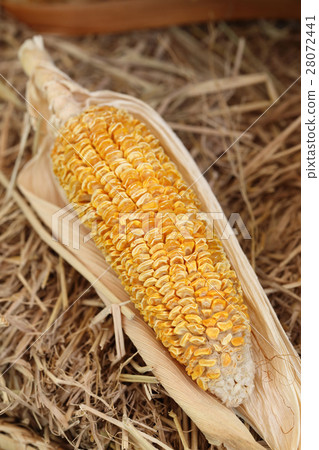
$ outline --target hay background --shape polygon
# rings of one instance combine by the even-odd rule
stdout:
[[[127,416],[135,428],[173,448],[209,449],[203,436],[144,367],[133,345],[126,339],[126,357],[117,362],[112,316],[92,322],[104,306],[89,284],[41,241],[14,202],[0,184],[1,199],[0,220],[0,313],[5,326],[0,329],[0,370],[2,374],[24,351],[23,355],[0,379],[0,448],[15,448],[12,438],[43,448],[134,448],[134,443],[125,428]],[[203,172],[259,117],[267,107],[300,76],[300,31],[298,23],[259,21],[232,25],[223,23],[120,35],[62,39],[50,36],[45,38],[46,45],[58,67],[90,90],[110,89],[136,96],[157,109],[182,139]],[[253,240],[239,239],[272,303],[283,326],[299,353],[300,348],[300,134],[298,118],[300,114],[300,81],[289,90],[205,175],[228,217],[233,212],[239,212]],[[17,172],[36,150],[36,135],[29,133],[23,101],[0,80],[0,169],[13,182]],[[17,59],[17,51],[21,43],[34,33],[5,15],[0,22],[0,71],[20,92],[25,93],[26,78]],[[78,408],[82,402],[112,418],[107,422]],[[216,86],[214,79],[230,78],[230,88],[222,92],[210,93]],[[37,341],[43,331],[82,293],[80,300]],[[207,80],[200,95],[191,95],[191,90]],[[247,86],[239,88],[243,75],[249,75]],[[177,430],[179,423],[184,431]]]

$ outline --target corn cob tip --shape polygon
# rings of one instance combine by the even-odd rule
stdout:
[[[254,381],[255,369],[252,357],[251,359],[249,344],[243,349],[242,357],[243,363],[238,365],[231,373],[222,373],[220,382],[214,383],[208,387],[209,391],[216,396],[228,407],[237,407],[249,397],[254,388]]]

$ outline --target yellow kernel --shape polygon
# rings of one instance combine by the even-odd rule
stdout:
[[[143,282],[147,282],[149,278],[151,278],[154,272],[154,270],[150,269],[149,270],[145,270],[144,272],[139,275],[138,279]],[[154,280],[156,280],[155,278]]]
[[[161,331],[163,334],[163,336],[174,336],[174,331],[171,327],[167,327],[165,328]]]
[[[169,317],[169,313],[168,311],[164,311],[162,312],[158,314],[157,314],[156,318],[157,316],[157,319],[162,320],[167,320]]]
[[[212,380],[218,379],[220,376],[220,371],[219,369],[215,369],[217,370],[207,372],[207,377]]]
[[[194,353],[194,356],[199,356],[210,355],[212,353],[212,349],[210,348],[199,348],[201,349],[197,349]]]
[[[162,286],[159,290],[159,293],[162,295],[166,295],[172,288],[172,287],[170,282],[168,282],[163,285]],[[158,282],[160,281],[159,279]]]
[[[208,292],[208,288],[207,287],[203,287],[195,291],[195,293],[196,297],[205,298],[206,298],[206,296]]]
[[[209,338],[211,339],[215,339],[218,337],[220,330],[218,328],[212,327],[210,327],[206,329],[206,333]]]
[[[198,277],[191,283],[195,291],[197,291],[201,289],[204,289],[205,295],[208,291],[207,287],[205,287],[206,283],[206,280],[204,278]]]
[[[170,278],[168,274],[163,270],[161,274],[159,271],[156,275],[154,272],[153,277],[154,277],[158,278],[155,284],[156,287],[160,289],[161,288],[163,288],[166,284],[170,282]],[[161,269],[163,268],[159,268],[158,271]]]
[[[205,391],[208,389],[208,384],[206,380],[201,377],[202,378],[197,378],[196,383],[197,381],[198,386]]]
[[[246,328],[246,325],[242,324],[241,325],[237,325],[233,326],[233,331],[234,335],[235,333],[240,332],[246,330],[247,326]]]
[[[197,307],[197,306],[196,302],[195,302],[193,297],[185,297],[181,299],[177,299],[179,304],[184,307],[187,306],[192,306]]]
[[[193,314],[188,314],[186,315],[185,316],[185,320],[189,322],[200,324],[202,323],[202,319],[197,315]]]
[[[187,323],[187,325],[186,325],[189,331],[193,334],[203,334],[205,331],[205,327],[199,324],[193,323]]]
[[[222,282],[220,280],[216,279],[210,279],[209,284],[210,289],[214,291],[219,291],[221,290]]]
[[[198,312],[198,307],[195,303],[193,304],[189,304],[183,307],[182,311],[180,312],[183,314],[193,314],[191,313],[197,314]],[[197,317],[199,317],[198,315]]]
[[[147,253],[149,249],[148,250],[148,246],[144,243],[142,243],[138,245],[132,250],[132,254],[133,258],[134,258],[140,254],[141,253]]]
[[[192,272],[197,272],[197,266],[196,261],[192,261],[187,263],[186,262],[186,266],[189,274],[194,273]]]
[[[230,333],[224,337],[221,342],[222,345],[224,346],[228,345],[232,338],[232,334]]]
[[[217,323],[217,327],[222,331],[226,331],[232,328],[233,324],[231,320],[226,321],[228,322],[221,322]]]
[[[189,341],[194,344],[197,345],[205,345],[206,343],[206,338],[201,336],[193,336],[189,338]]]
[[[243,314],[237,314],[239,313],[235,314],[231,317],[232,322],[234,323],[239,322],[239,323],[244,321],[245,318]]]
[[[231,362],[231,358],[229,354],[230,353],[223,353],[221,356],[221,362],[223,367],[225,367],[229,366]]]
[[[155,324],[154,323],[154,328],[158,329],[159,330],[170,327],[171,325],[172,324],[168,321],[160,321],[156,319],[157,320]]]
[[[180,323],[180,322],[184,321],[184,316],[181,314],[180,314],[172,321],[171,325],[174,327]]]
[[[185,253],[185,255],[190,255],[194,247],[194,242],[191,240],[186,240],[188,241],[184,241],[182,245],[182,248]]]
[[[169,320],[174,320],[179,314],[182,308],[179,304],[178,306],[176,306],[170,311],[169,316]]]
[[[204,297],[202,297],[198,298],[198,301],[203,309],[206,309],[211,307],[212,299],[210,297],[206,296]]]
[[[163,297],[163,301],[162,299],[163,304],[166,304],[167,308],[170,310],[179,305],[180,302],[178,300],[175,296],[175,291],[172,289],[171,288]]]
[[[214,314],[213,314],[212,318],[213,318],[217,321],[218,321],[222,319],[227,319],[228,317],[228,313],[224,311],[219,311],[221,312],[218,312]]]
[[[158,208],[158,202],[156,200],[152,200],[152,201],[147,202],[141,205],[142,209],[142,210],[147,211],[152,211],[152,210],[156,211]],[[138,202],[137,203],[138,205]]]
[[[186,321],[183,321],[179,323],[174,329],[175,334],[177,335],[181,335],[188,331],[186,327],[187,323]]]
[[[207,327],[214,327],[216,323],[216,320],[211,317],[207,319],[204,319],[203,321],[203,325]]]
[[[216,364],[216,360],[214,359],[200,359],[198,362],[200,366],[207,367],[212,367]]]
[[[158,251],[163,249],[164,248],[164,244],[165,243],[161,242],[153,246],[150,250],[150,254],[153,255]],[[166,255],[166,252],[164,251],[163,255]]]
[[[174,254],[176,255],[169,255],[170,259],[170,262],[172,265],[179,264],[183,263],[183,259],[182,255],[178,254]]]
[[[171,266],[170,270],[170,274],[172,282],[174,282],[174,286],[175,285],[179,282],[180,282],[185,279],[187,275],[183,272],[182,271],[178,271],[174,272],[171,270],[172,266]]]
[[[167,310],[165,305],[161,304],[155,306],[151,305],[148,306],[144,309],[149,310],[156,313],[157,312],[162,312]]]
[[[164,336],[162,339],[162,343],[167,347],[173,346],[177,346],[179,345],[179,341],[177,337],[168,336]]]
[[[186,350],[184,354],[184,355],[186,359],[186,360],[190,359],[194,352],[196,347],[192,345],[190,345]]]
[[[194,293],[194,291],[192,287],[190,286],[184,286],[176,290],[176,295],[181,298],[192,296]]]
[[[231,341],[232,345],[235,347],[240,346],[244,344],[245,340],[243,337],[234,337]]]
[[[225,310],[228,314],[229,314],[237,309],[231,304],[228,304],[228,305]]]
[[[202,309],[201,311],[202,315],[206,318],[209,318],[212,314],[212,313],[211,309]]]
[[[183,349],[181,347],[171,346],[170,348],[169,346],[169,351],[172,355],[173,356],[176,358],[182,354],[183,353]]]
[[[159,279],[165,275],[167,275],[168,278],[169,276],[167,274],[169,267],[169,265],[162,265],[164,266],[160,266],[157,270],[156,269],[153,276]]]
[[[155,259],[153,255],[150,260],[152,263],[152,268],[155,270],[157,270],[162,266],[168,265],[167,264],[168,259],[167,256],[161,256]],[[155,260],[153,261],[154,258]]]
[[[155,285],[155,284],[157,281],[157,279],[151,276],[149,278],[145,279],[144,284],[145,287],[149,287]],[[145,272],[141,275],[143,275],[143,281],[145,277]]]
[[[204,371],[204,367],[203,367],[199,365],[197,365],[192,372],[191,376],[193,380],[195,380],[202,375]]]
[[[180,345],[183,347],[187,344],[192,336],[191,334],[192,333],[186,332],[182,337],[180,341]]]
[[[225,309],[225,308],[227,304],[225,300],[221,299],[217,299],[213,301],[212,306],[212,307],[215,312],[219,312]],[[226,310],[228,313],[227,309]]]

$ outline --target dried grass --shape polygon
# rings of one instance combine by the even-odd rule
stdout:
[[[252,240],[239,239],[296,350],[300,351],[300,164],[300,87],[298,81],[245,135],[241,134],[299,77],[299,27],[293,23],[258,22],[230,26],[223,24],[106,36],[69,39],[46,37],[46,44],[57,64],[74,79],[89,89],[112,89],[139,97],[158,110],[183,140],[203,172],[216,160],[216,164],[205,173],[227,216],[238,211],[251,236]],[[11,183],[6,189],[1,185],[0,236],[1,261],[0,288],[0,395],[0,448],[19,448],[17,442],[38,448],[144,448],[205,449],[209,447],[203,435],[156,381],[127,338],[120,345],[114,334],[114,319],[119,320],[118,311],[108,310],[85,279],[53,252],[35,233],[11,194],[17,172],[34,153],[37,137],[30,132],[22,99],[2,81],[0,87],[0,117],[1,123],[0,168]],[[17,61],[17,48],[32,33],[8,18],[0,23],[2,56],[0,72],[23,94],[26,80]],[[82,297],[61,318],[54,322],[78,297]],[[231,144],[231,149],[218,159]],[[49,331],[41,336],[49,325]]]

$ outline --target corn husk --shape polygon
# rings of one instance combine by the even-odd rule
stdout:
[[[211,395],[201,390],[186,374],[183,368],[173,360],[163,346],[156,339],[152,329],[147,326],[134,308],[129,305],[121,306],[123,330],[133,342],[148,366],[152,367],[153,373],[169,394],[198,426],[211,444],[224,444],[226,448],[243,449],[261,448],[238,417],[243,417],[273,449],[297,449],[300,445],[300,363],[299,358],[281,326],[271,305],[226,219],[214,221],[214,228],[220,236],[225,229],[229,238],[223,241],[225,250],[241,282],[250,313],[252,328],[253,357],[256,365],[255,390],[248,400],[235,410],[228,409]],[[221,207],[206,181],[183,144],[170,128],[152,108],[135,98],[110,91],[89,92],[71,80],[54,66],[44,49],[41,38],[37,37],[25,43],[20,51],[21,62],[30,79],[27,92],[28,108],[34,127],[41,127],[38,152],[20,173],[18,180],[19,187],[45,225],[51,230],[53,216],[66,205],[66,200],[52,172],[49,154],[55,137],[62,124],[71,116],[79,113],[85,108],[94,104],[105,104],[127,110],[146,124],[160,140],[166,152],[176,164],[187,182],[196,192],[202,203],[202,211],[222,213]],[[83,243],[87,230],[81,225],[80,249],[67,247],[47,236],[47,243],[87,278],[96,289],[102,300],[107,304],[124,304],[128,298],[116,276],[109,268],[102,256],[91,241]],[[58,238],[70,232],[72,221],[63,221],[63,229]]]

